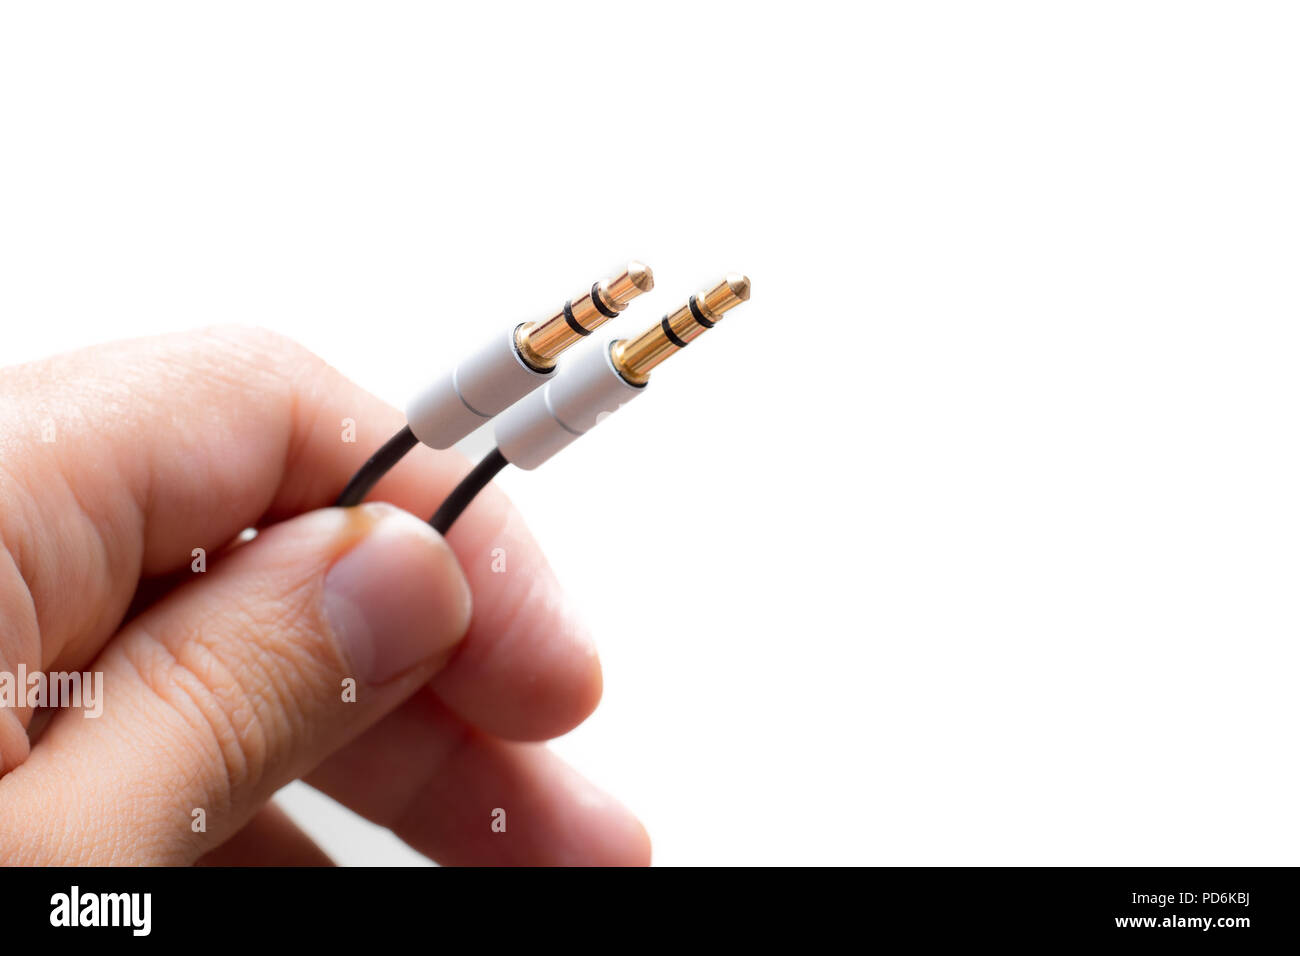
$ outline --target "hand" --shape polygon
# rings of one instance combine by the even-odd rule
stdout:
[[[595,649],[566,611],[551,570],[504,496],[489,487],[444,541],[423,522],[466,468],[459,456],[418,447],[373,492],[385,502],[345,511],[326,507],[369,453],[404,424],[401,416],[301,348],[263,332],[224,329],[106,346],[0,372],[0,689],[19,692],[0,711],[0,862],[23,864],[307,864],[328,860],[268,798],[299,776],[440,862],[451,864],[647,863],[648,837],[634,817],[535,743],[567,732],[595,709],[602,685]],[[86,706],[33,711],[17,676],[28,672],[102,673],[101,715]],[[344,442],[344,419],[356,421],[356,442]],[[506,573],[491,567],[497,548],[505,549]],[[261,529],[253,541],[235,541],[249,527]]]

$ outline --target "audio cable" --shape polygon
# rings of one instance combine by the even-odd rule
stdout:
[[[730,274],[715,286],[694,296],[635,338],[610,341],[606,347],[589,352],[568,365],[563,374],[522,398],[495,419],[495,446],[452,491],[428,522],[444,536],[472,500],[508,463],[529,471],[541,465],[622,406],[644,392],[653,369],[716,324],[724,314],[750,298],[750,280],[742,275]]]
[[[438,450],[449,448],[473,430],[556,377],[558,356],[609,320],[618,316],[634,298],[654,288],[653,272],[643,263],[632,261],[619,275],[592,283],[590,290],[568,301],[545,321],[521,323],[498,335],[415,396],[407,407],[407,425],[380,447],[352,477],[334,504],[343,507],[359,504],[379,480],[419,442]]]

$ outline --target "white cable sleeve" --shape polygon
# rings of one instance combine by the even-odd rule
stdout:
[[[497,446],[506,459],[519,468],[530,470],[536,468],[597,424],[601,419],[642,393],[646,389],[628,384],[614,368],[610,354],[610,342],[587,352],[567,365],[563,373],[513,406],[496,420],[495,429]]]
[[[545,373],[536,371],[524,363],[515,346],[515,329],[511,328],[459,363],[449,372],[415,395],[407,406],[407,423],[420,442],[436,449],[449,448],[481,425],[554,377],[554,369]]]

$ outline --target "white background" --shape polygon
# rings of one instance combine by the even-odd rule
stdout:
[[[0,16],[0,309],[5,363],[123,336],[237,320],[287,331],[394,404],[485,331],[541,314],[629,256],[651,263],[659,287],[611,329],[634,330],[729,269],[752,276],[753,300],[656,375],[652,391],[538,472],[502,476],[594,629],[605,661],[606,697],[597,715],[555,747],[645,819],[660,863],[1296,864],[1300,465],[1297,452],[1300,30],[1287,4],[1121,3],[635,4],[12,4]],[[408,861],[415,856],[299,787],[288,804],[343,862]],[[658,519],[629,529],[618,509],[657,504]]]

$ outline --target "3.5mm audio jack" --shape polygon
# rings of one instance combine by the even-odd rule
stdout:
[[[653,272],[643,263],[633,260],[619,274],[596,282],[580,296],[565,302],[562,308],[543,321],[513,324],[418,393],[407,406],[407,425],[380,448],[351,479],[335,503],[342,507],[358,504],[385,473],[419,442],[436,449],[447,449],[488,420],[556,376],[558,355],[627,308],[632,299],[654,288]]]
[[[664,316],[658,325],[650,328],[635,338],[616,342],[611,347],[612,361],[619,374],[632,385],[645,385],[651,370],[716,324],[724,314],[749,299],[751,282],[744,275],[728,274],[726,278],[705,292],[691,296],[686,303]]]
[[[559,377],[522,400],[497,417],[495,431],[497,445],[459,484],[430,519],[430,524],[444,535],[469,503],[508,463],[527,470],[538,467],[616,410],[646,390],[652,370],[720,321],[723,315],[750,298],[750,279],[738,274],[728,274],[721,282],[696,295],[636,337],[614,341],[580,357]]]
[[[545,321],[524,323],[516,331],[516,343],[521,356],[534,369],[545,371],[554,367],[557,356],[610,319],[617,317],[635,297],[654,289],[653,275],[649,267],[633,260],[620,275],[593,284],[590,290],[578,298],[566,301],[561,309]]]

